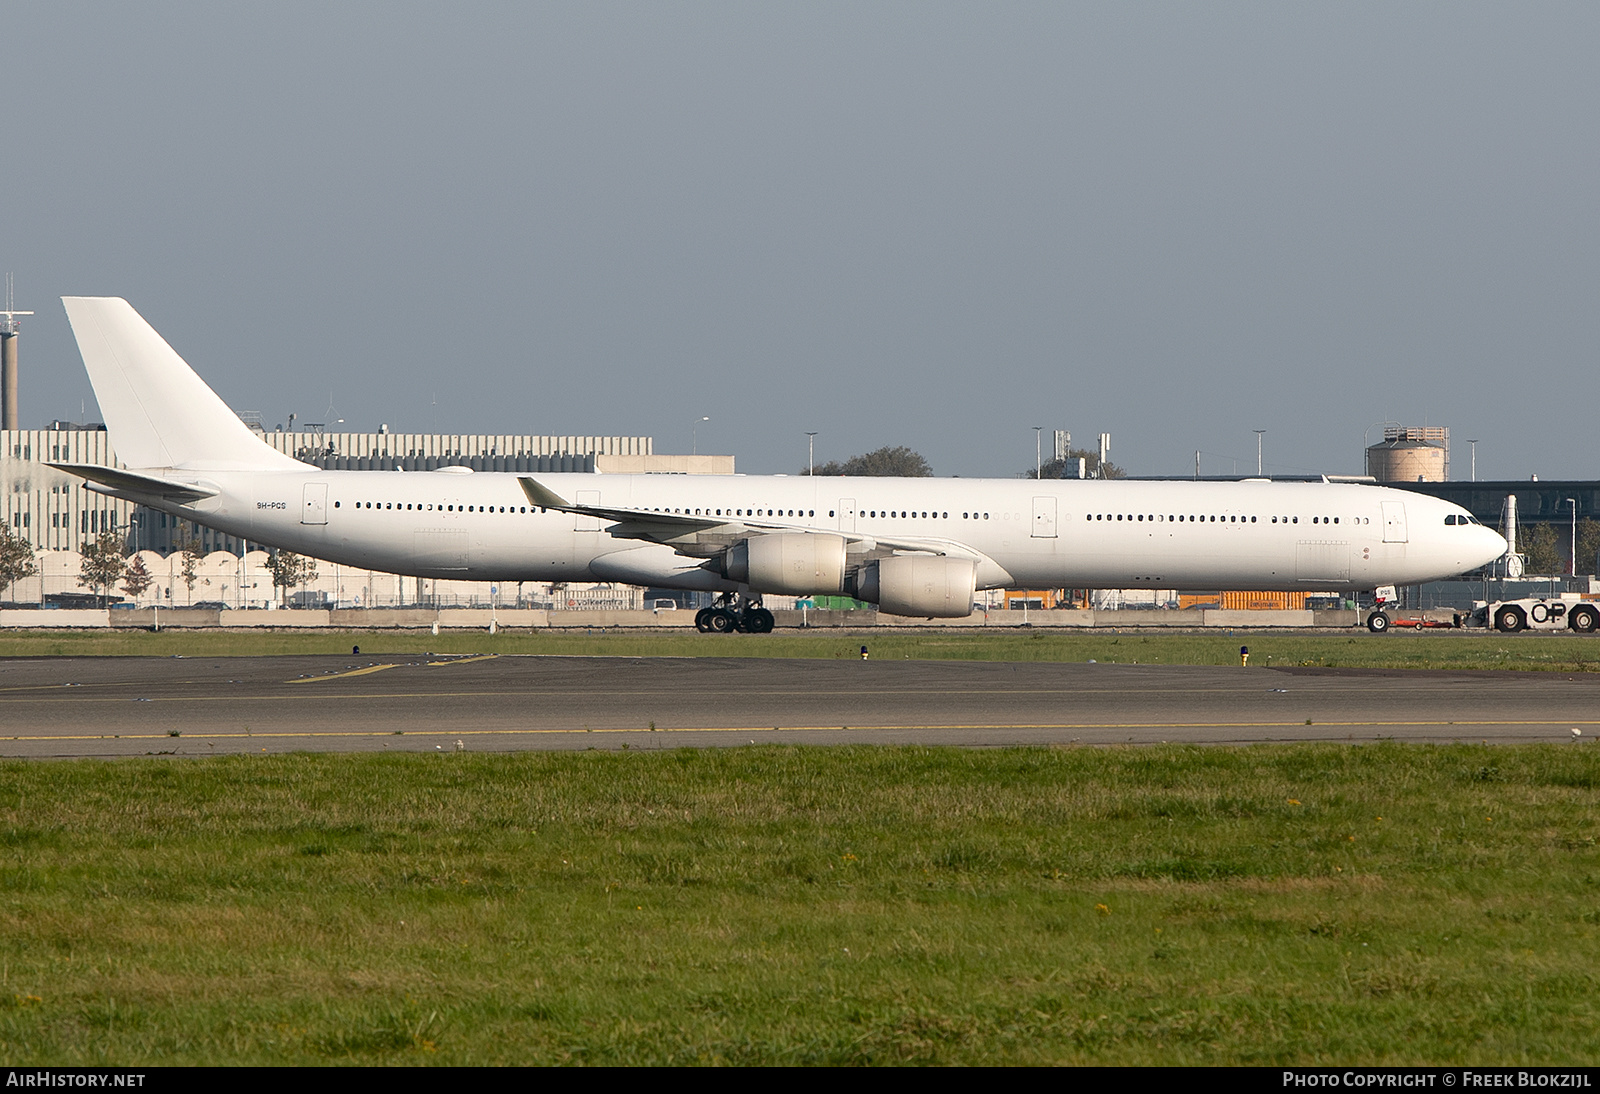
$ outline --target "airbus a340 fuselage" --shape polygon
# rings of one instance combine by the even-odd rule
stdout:
[[[423,577],[511,581],[611,581],[742,594],[848,592],[909,614],[965,615],[975,588],[1117,587],[1356,590],[1426,581],[1476,569],[1505,553],[1505,541],[1452,503],[1409,492],[1366,485],[1330,483],[834,478],[772,476],[522,475],[453,469],[431,472],[323,471],[279,454],[254,436],[124,300],[67,297],[67,308],[123,470],[56,465],[90,479],[92,487],[253,541],[340,563]]]
[[[1400,491],[1345,484],[1216,483],[946,479],[611,475],[538,475],[538,483],[581,506],[722,519],[736,536],[781,531],[843,533],[864,545],[877,540],[954,541],[994,561],[995,570],[980,574],[980,587],[1206,587],[1345,590],[1424,581],[1474,568],[1504,552],[1451,503]],[[168,510],[234,535],[347,564],[426,577],[543,581],[626,580],[665,584],[673,571],[699,570],[703,559],[681,557],[671,546],[613,538],[618,521],[531,505],[516,474],[459,472],[218,472],[204,478],[221,489],[213,499]],[[691,587],[715,587],[700,578]]]

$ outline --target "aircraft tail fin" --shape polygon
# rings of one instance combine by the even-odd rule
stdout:
[[[170,346],[124,299],[104,297],[63,297],[63,302],[118,458],[129,468],[181,468],[197,470],[265,470],[304,467],[298,461],[275,450],[255,435]]]

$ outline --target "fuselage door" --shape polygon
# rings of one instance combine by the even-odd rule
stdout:
[[[1404,543],[1408,541],[1407,520],[1403,502],[1385,501],[1381,503],[1384,523],[1384,542]]]
[[[300,522],[305,525],[327,525],[327,505],[328,483],[307,483],[304,487]]]
[[[1053,497],[1033,497],[1033,505],[1032,538],[1057,538],[1057,498]]]
[[[839,499],[837,508],[838,520],[838,530],[848,532],[854,532],[856,527],[856,504],[855,499]]]

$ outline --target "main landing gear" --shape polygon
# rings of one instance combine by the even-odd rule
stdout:
[[[774,616],[770,611],[761,606],[758,598],[740,595],[735,602],[734,594],[723,594],[717,607],[701,609],[695,616],[696,629],[702,633],[730,633],[736,631],[757,634],[771,633],[774,626]]]

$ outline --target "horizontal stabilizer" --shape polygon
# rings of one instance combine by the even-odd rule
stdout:
[[[104,466],[48,462],[49,466],[123,493],[146,495],[181,504],[213,496],[219,493],[217,489],[196,484],[179,482]]]

